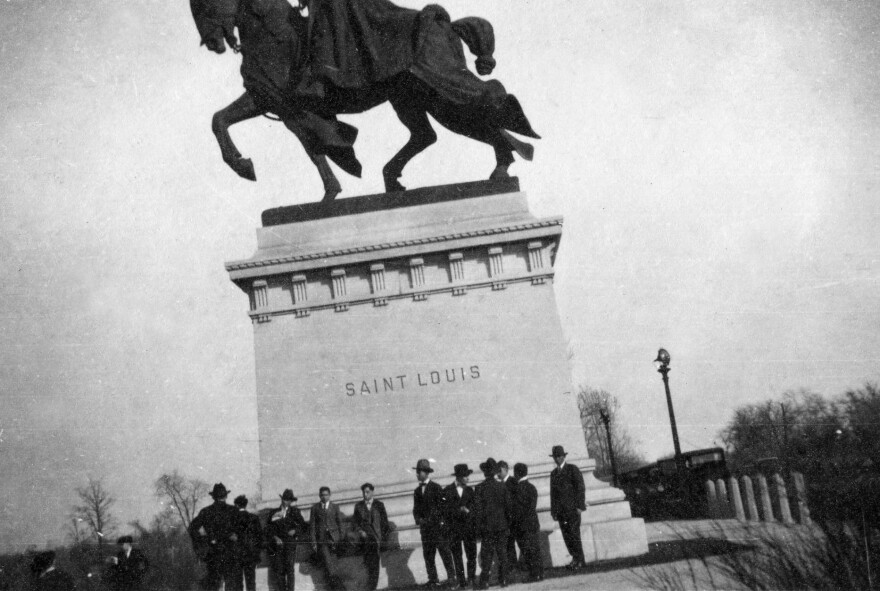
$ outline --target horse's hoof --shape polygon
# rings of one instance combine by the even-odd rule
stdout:
[[[386,192],[401,192],[407,189],[396,179],[386,179],[385,184]]]
[[[502,169],[496,168],[491,174],[489,178],[491,180],[497,180],[506,179],[510,178],[510,174],[508,172],[506,168]]]
[[[254,167],[251,159],[245,158],[238,158],[230,162],[230,167],[241,177],[251,181],[256,181],[256,177]]]
[[[333,201],[337,195],[341,192],[341,188],[335,188],[326,190],[323,198],[322,199],[322,203],[329,203]]]

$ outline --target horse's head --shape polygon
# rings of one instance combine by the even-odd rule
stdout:
[[[211,51],[221,54],[225,52],[227,43],[234,50],[238,51],[239,45],[234,32],[239,0],[190,0],[192,13],[201,39],[201,44],[206,46]]]

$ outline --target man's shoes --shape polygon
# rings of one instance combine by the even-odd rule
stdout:
[[[424,588],[429,589],[437,589],[441,587],[438,581],[428,581],[424,586]]]

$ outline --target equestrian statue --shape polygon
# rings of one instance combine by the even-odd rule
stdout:
[[[418,10],[399,7],[387,0],[301,0],[298,8],[283,0],[191,0],[191,9],[203,46],[221,55],[228,46],[242,54],[241,72],[245,93],[213,116],[212,125],[224,161],[241,177],[256,181],[252,160],[241,156],[227,131],[231,125],[263,115],[277,117],[299,139],[322,178],[325,202],[333,199],[342,189],[328,163],[328,159],[350,174],[361,177],[361,165],[353,151],[358,129],[337,119],[338,114],[361,113],[387,101],[410,132],[409,140],[382,169],[387,192],[406,190],[399,181],[407,162],[437,140],[427,114],[449,130],[492,146],[497,160],[489,179],[506,178],[514,154],[531,161],[534,147],[509,133],[538,139],[516,98],[496,80],[481,80],[467,68],[462,42],[476,57],[475,68],[480,75],[489,75],[494,67],[494,32],[490,23],[483,18],[470,17],[452,21],[444,8],[434,4]]]

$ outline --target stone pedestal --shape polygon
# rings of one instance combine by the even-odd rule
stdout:
[[[262,491],[270,507],[283,489],[293,488],[303,509],[316,500],[319,486],[328,485],[349,516],[363,481],[373,482],[394,523],[400,549],[383,557],[382,585],[396,586],[426,581],[417,532],[411,516],[415,460],[430,457],[437,481],[447,484],[454,464],[468,462],[474,470],[487,457],[528,464],[539,492],[545,555],[554,565],[568,562],[561,536],[549,518],[549,453],[552,445],[564,445],[587,478],[591,508],[584,518],[584,545],[588,561],[647,552],[643,522],[632,519],[622,493],[592,478],[593,463],[587,456],[567,360],[567,350],[553,294],[553,266],[561,234],[562,218],[534,218],[515,178],[506,181],[463,184],[264,211],[263,227],[257,230],[258,250],[251,259],[226,264],[231,279],[248,295],[254,330]],[[361,562],[354,557],[343,560],[357,580]]]

